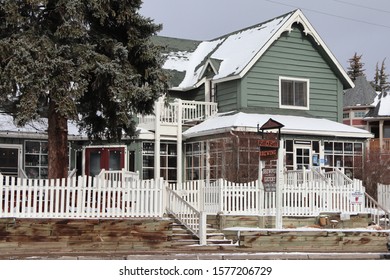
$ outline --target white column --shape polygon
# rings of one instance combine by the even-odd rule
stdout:
[[[155,102],[155,133],[154,154],[154,179],[156,179],[160,178],[160,132],[161,124],[160,120],[161,114],[161,105],[160,100],[159,100]]]
[[[183,166],[182,159],[183,158],[182,153],[183,153],[182,148],[182,110],[183,108],[181,99],[179,99],[177,105],[177,111],[176,109],[177,115],[177,183],[182,183],[183,168],[181,167]]]
[[[283,147],[283,140],[279,141],[278,157],[277,164],[276,193],[276,211],[275,228],[280,229],[282,229],[283,225],[282,215],[283,213],[282,201],[283,197],[282,194],[284,181],[283,174],[283,158],[284,154]]]
[[[380,149],[382,152],[383,147],[383,143],[384,131],[384,120],[380,120],[379,123],[379,141]]]

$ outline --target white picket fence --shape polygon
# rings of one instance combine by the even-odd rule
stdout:
[[[390,212],[390,185],[386,185],[384,184],[378,183],[377,187],[377,191],[378,203],[380,204]]]
[[[138,217],[162,217],[165,212],[165,193],[164,182],[162,179],[156,180],[131,180],[123,181],[121,177],[120,180],[108,180],[101,176],[93,177],[84,176],[76,178],[76,177],[53,180],[43,179],[25,179],[0,175],[0,217],[27,218],[71,218],[75,219],[92,218],[115,218]]]
[[[309,171],[294,171],[286,172],[284,176],[284,183],[282,188],[283,216],[315,216],[325,212],[341,212],[347,214],[365,213],[364,198],[365,190],[360,180],[344,180],[338,173],[336,182],[332,176],[327,176],[315,171],[311,170]],[[234,183],[221,179],[207,185],[206,181],[189,181],[184,183],[171,186],[181,197],[196,209],[212,214],[220,213],[231,214],[254,214],[264,216],[272,216],[276,214],[276,192],[266,192],[261,184],[259,185],[258,181],[242,184]],[[352,200],[354,194],[358,194],[364,197],[358,202]]]

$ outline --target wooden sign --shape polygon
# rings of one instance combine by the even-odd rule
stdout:
[[[276,168],[264,168],[262,172],[263,178],[262,176],[262,181],[264,188],[265,191],[268,192],[275,192],[276,190],[276,184],[277,182],[276,177],[277,171],[276,173]]]
[[[259,147],[263,147],[278,148],[279,146],[279,141],[276,139],[259,139],[258,141],[258,145]]]
[[[278,150],[276,149],[268,149],[264,150],[260,150],[260,157],[262,160],[269,159],[274,159],[276,157],[277,159]]]

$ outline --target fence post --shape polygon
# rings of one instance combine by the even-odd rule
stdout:
[[[205,209],[205,190],[206,186],[205,185],[205,181],[201,180],[200,182],[199,180],[200,185],[199,189],[198,206],[199,211],[204,211]],[[210,187],[209,182],[209,181],[207,182],[206,183],[208,189]]]
[[[3,194],[4,184],[4,179],[2,174],[0,172],[0,209],[2,209],[6,210],[2,212],[7,212],[7,207],[4,205],[3,207]],[[6,196],[7,194],[8,193],[4,193]],[[1,214],[0,216],[2,216]]]
[[[204,211],[200,211],[199,214],[199,245],[207,245],[207,216],[205,212]]]

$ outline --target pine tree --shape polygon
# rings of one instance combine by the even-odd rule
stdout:
[[[375,70],[374,80],[371,82],[373,83],[371,83],[375,90],[376,91],[381,91],[379,84],[380,78],[378,62],[377,62]]]
[[[366,75],[364,73],[365,69],[363,69],[364,63],[363,64],[361,60],[362,56],[361,54],[360,56],[355,52],[354,56],[350,59],[348,61],[350,66],[348,68],[347,75],[352,79],[350,80],[355,81],[357,77]]]
[[[14,115],[16,124],[22,125],[45,114],[48,118],[49,178],[66,177],[68,157],[67,120],[77,120],[90,137],[101,138],[118,141],[121,137],[122,131],[131,136],[135,132],[133,116],[138,113],[152,113],[154,101],[166,90],[165,76],[161,68],[162,63],[159,49],[148,40],[162,28],[150,19],[137,14],[142,4],[142,0],[71,0],[0,0],[0,103],[5,110]]]
[[[380,71],[379,72],[379,91],[387,91],[389,88],[389,84],[387,80],[387,79],[389,75],[387,74],[386,73],[385,61],[386,57],[382,62]]]

